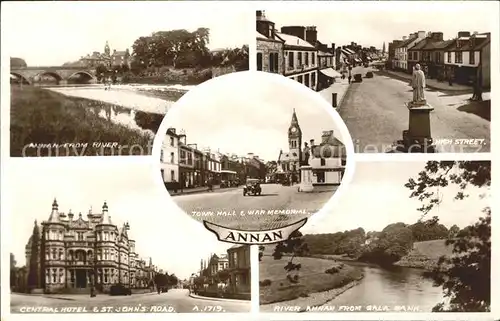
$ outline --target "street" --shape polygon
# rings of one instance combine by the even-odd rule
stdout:
[[[298,185],[290,186],[284,186],[277,184],[261,184],[262,192],[260,196],[243,195],[243,188],[232,189],[224,192],[214,193],[209,192],[187,195],[180,195],[173,198],[177,205],[194,218],[201,221],[206,221],[232,228],[246,230],[264,230],[282,227],[308,217],[322,208],[335,192],[336,187],[328,187],[317,193],[304,193],[298,192]],[[268,210],[290,210],[290,213],[283,213],[279,212],[269,213]]]
[[[374,72],[374,77],[370,79],[364,78],[367,71],[374,71],[370,68],[356,67],[352,74],[360,73],[364,76],[362,83],[353,83],[347,93],[342,105],[338,111],[345,122],[351,134],[356,152],[388,152],[395,141],[402,138],[402,131],[408,129],[408,108],[404,105],[412,99],[412,90],[407,81],[397,80]],[[434,108],[430,115],[432,136],[437,145],[437,152],[490,152],[490,121],[485,117],[482,105],[468,101],[472,94],[460,92],[443,92],[427,88],[425,92],[426,101]],[[467,139],[485,139],[480,144]],[[447,141],[443,144],[439,144],[439,140]]]
[[[79,312],[98,313],[166,313],[173,312],[186,313],[190,312],[197,313],[224,312],[250,312],[251,305],[250,301],[245,301],[214,299],[209,298],[203,299],[190,297],[187,289],[172,289],[165,293],[157,294],[156,292],[143,294],[133,294],[130,296],[110,296],[106,294],[101,294],[93,298],[88,295],[47,295],[43,296],[11,293],[11,313],[52,313],[56,312],[63,313]],[[33,310],[37,308],[40,310]],[[43,307],[45,311],[41,310]]]

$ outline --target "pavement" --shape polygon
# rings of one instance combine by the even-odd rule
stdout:
[[[86,294],[72,295],[72,300],[59,299],[55,297],[12,293],[10,296],[11,300],[11,313],[33,313],[74,312],[78,312],[69,309],[79,308],[81,312],[135,313],[163,313],[172,312],[187,313],[191,312],[198,313],[223,312],[250,312],[251,306],[250,301],[223,300],[224,299],[211,300],[208,298],[198,298],[190,297],[188,289],[172,289],[165,293],[157,294],[156,292],[143,294],[134,294],[130,296],[111,296],[104,294],[100,294],[93,298]],[[44,308],[44,311],[34,309],[40,309]],[[67,295],[60,297],[69,297]]]
[[[219,301],[232,302],[243,303],[250,302],[247,300],[227,299],[223,298],[216,298],[212,297],[200,296],[192,293],[188,295],[193,298],[202,300]]]
[[[280,228],[310,216],[321,209],[336,191],[337,187],[332,187],[319,193],[304,193],[298,192],[298,185],[290,186],[284,186],[277,184],[261,184],[262,192],[260,196],[243,195],[243,188],[238,188],[222,193],[203,193],[177,196],[173,199],[180,208],[197,220],[210,222],[230,228],[248,230],[256,230]],[[268,210],[290,210],[290,213],[273,212],[269,214]]]
[[[453,84],[451,87],[447,81],[440,82],[435,79],[426,79],[426,87],[431,89],[440,90],[451,91],[464,92],[468,92],[472,93],[474,89],[470,86],[463,85],[457,84]],[[412,79],[412,75],[402,72],[395,71],[389,70],[382,71],[376,71],[381,74],[386,74],[393,77],[403,79],[409,81]]]
[[[402,138],[402,131],[408,129],[408,108],[404,105],[412,99],[412,90],[407,81],[398,79],[374,72],[374,78],[369,79],[363,78],[363,82],[351,84],[342,104],[337,110],[347,126],[353,139],[355,152],[371,153],[390,152],[395,141]],[[437,145],[437,152],[455,153],[466,152],[490,152],[490,93],[483,93],[484,102],[470,102],[471,94],[463,92],[426,89],[425,94],[427,102],[434,108],[430,115],[432,137]],[[364,74],[372,68],[365,68]],[[483,141],[478,141],[474,139],[483,139]]]
[[[208,187],[204,186],[205,187],[198,187],[181,190],[177,190],[177,192],[173,191],[174,190],[169,190],[169,194],[172,196],[184,195],[188,194],[203,193],[208,192]],[[209,193],[224,192],[236,189],[238,187],[220,188],[220,185],[214,185],[213,187],[213,191]]]
[[[350,85],[347,77],[347,75],[345,79],[337,78],[336,77],[335,82],[331,86],[320,91],[319,92],[320,95],[332,105],[332,93],[337,93],[337,110],[342,104]],[[363,67],[357,66],[352,69],[351,72],[352,75],[364,72]]]

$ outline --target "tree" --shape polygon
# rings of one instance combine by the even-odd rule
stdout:
[[[284,268],[287,274],[287,279],[292,283],[299,283],[299,276],[298,274],[301,268],[301,264],[293,262],[294,258],[298,256],[302,256],[308,253],[308,245],[304,242],[302,233],[299,231],[294,231],[289,237],[286,241],[281,242],[277,243],[273,253],[273,258],[276,260],[280,260],[285,256],[283,255],[291,254],[290,258]],[[294,270],[296,272],[294,275]]]
[[[108,72],[108,68],[104,65],[103,64],[99,64],[96,68],[96,76],[98,81],[100,81],[104,78],[105,78]]]
[[[223,270],[218,271],[216,276],[219,281],[223,283],[225,283],[229,280],[230,276],[230,274],[228,270],[225,269]]]
[[[458,233],[454,239],[447,240],[447,244],[453,246],[453,256],[449,258],[443,257],[439,259],[438,266],[430,274],[434,279],[436,285],[442,287],[445,295],[449,300],[449,305],[439,303],[434,307],[434,311],[490,312],[491,293],[491,212],[489,207],[486,207],[484,216],[477,223],[464,229]],[[460,189],[455,196],[455,199],[461,200],[469,196],[464,190],[469,186],[483,187],[488,192],[491,184],[491,161],[478,161],[438,162],[434,161],[427,164],[416,180],[411,178],[405,186],[412,191],[411,197],[416,197],[424,203],[419,209],[424,216],[430,212],[436,204],[440,203],[439,197],[432,189],[436,187],[445,187],[451,184],[457,185]]]
[[[460,228],[456,225],[452,225],[454,226],[450,227],[449,232],[448,238],[449,236],[449,238],[453,238],[457,236],[460,231]]]
[[[168,285],[168,277],[166,274],[162,273],[159,273],[155,275],[154,279],[154,283],[158,289],[162,288]]]
[[[40,245],[40,233],[38,225],[36,221],[35,222],[31,239],[31,250],[29,264],[29,269],[27,285],[30,290],[36,288],[40,286],[40,274],[39,267]]]
[[[262,261],[262,259],[264,255],[265,247],[262,245],[260,245],[259,248],[259,261]]]
[[[17,263],[15,259],[15,257],[13,253],[10,253],[10,286],[12,287],[16,285],[17,273],[17,266],[16,268]]]
[[[174,286],[176,286],[179,282],[179,280],[175,274],[170,274],[172,275],[168,276],[168,284],[173,287]]]
[[[16,57],[11,57],[10,60],[10,64],[11,68],[20,68],[27,67],[27,64],[24,59]]]

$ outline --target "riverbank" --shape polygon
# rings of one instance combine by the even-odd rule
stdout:
[[[438,266],[438,261],[442,256],[449,257],[453,255],[453,247],[450,245],[446,245],[446,239],[440,239],[438,240],[434,240],[418,242],[415,242],[411,251],[405,256],[401,258],[398,262],[394,263],[395,266],[407,267],[428,270],[428,271],[432,270]]]
[[[356,267],[351,266],[331,260],[321,259],[306,257],[297,257],[293,262],[301,264],[298,283],[292,283],[287,279],[285,271],[283,267],[287,264],[287,258],[285,257],[280,260],[275,260],[270,256],[264,256],[260,264],[260,285],[260,304],[266,306],[271,309],[275,306],[315,306],[323,304],[331,300],[341,293],[357,284],[363,277],[362,271]]]
[[[130,109],[124,108],[114,104],[66,95],[45,89],[29,86],[15,86],[11,87],[11,148],[11,156],[15,157],[38,156],[64,156],[127,155],[140,155],[151,152],[152,135],[139,129],[133,129],[128,126],[113,122],[111,118],[122,113],[130,114]]]

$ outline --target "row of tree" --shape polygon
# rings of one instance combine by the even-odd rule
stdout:
[[[155,285],[158,289],[167,288],[173,287],[179,284],[179,280],[175,274],[173,274],[169,275],[169,274],[165,272],[166,273],[160,273],[156,274],[154,278],[154,283]]]

